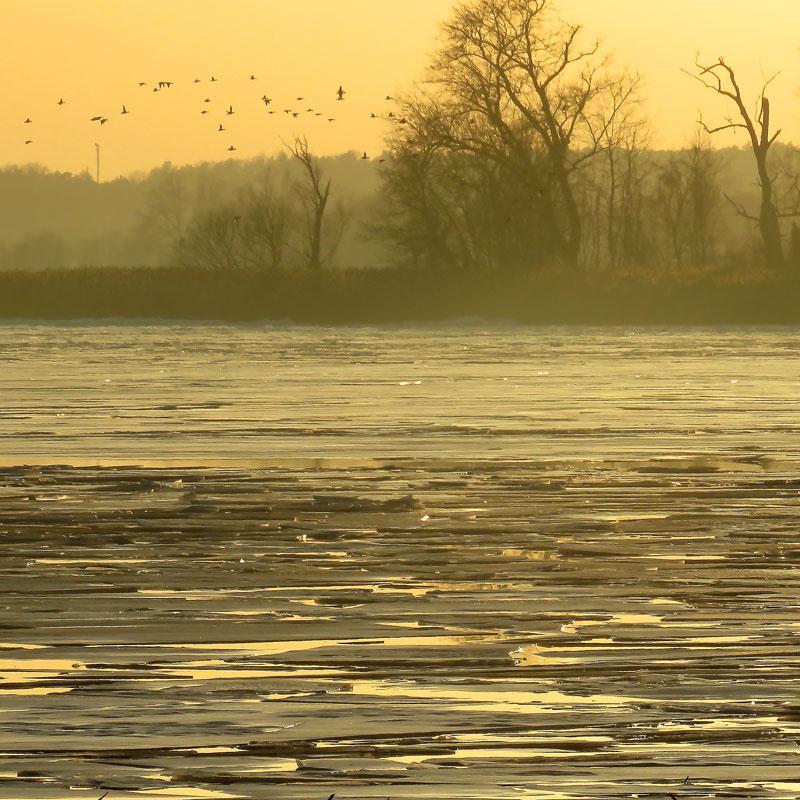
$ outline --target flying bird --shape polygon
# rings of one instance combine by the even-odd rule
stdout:
[[[299,116],[299,112],[292,112],[292,116],[295,118],[297,118]]]
[[[265,95],[264,94],[261,98],[261,99],[264,103],[266,107],[267,106],[272,102],[271,98],[270,98]]]
[[[200,115],[204,115],[209,113],[207,109],[203,109],[200,113],[202,114]]]
[[[211,76],[210,81],[212,82],[216,82],[217,80],[215,76]]]
[[[33,143],[33,142],[34,141],[29,139],[25,141],[25,145],[27,145]]]
[[[335,118],[328,118],[328,122],[330,123],[335,122]]]
[[[121,114],[125,115],[130,113],[128,109],[123,104]]]
[[[147,82],[141,81],[140,82],[139,80],[138,85],[140,88],[148,85]]]
[[[341,101],[343,100],[346,93],[342,86],[340,85],[339,89],[337,91],[337,98],[340,102]]]
[[[173,82],[167,81],[159,81],[158,83],[158,87],[161,88],[170,88],[173,84]]]
[[[100,124],[101,126],[107,123],[108,122],[108,118],[104,118],[106,117],[100,119]]]
[[[24,122],[24,124],[31,124],[32,122],[32,121],[28,116]]]
[[[210,98],[205,98],[204,101],[204,103],[209,103],[211,102]]]
[[[193,83],[197,84],[201,82],[201,79],[197,78],[195,78],[193,82]]]
[[[235,113],[231,104],[226,112],[227,115],[232,115]]]
[[[297,97],[296,100],[298,102],[302,102],[304,99],[304,97]]]
[[[94,122],[98,122],[102,120],[102,116],[95,116],[91,118],[90,121]]]
[[[234,146],[232,145],[228,147],[227,150],[231,152],[235,151],[237,148]]]
[[[65,104],[65,102],[63,98],[60,98],[57,104],[57,105],[61,106]]]
[[[255,75],[253,74],[252,73],[249,77],[249,80],[254,81],[257,79]]]
[[[365,152],[364,152],[361,158],[361,160],[369,160],[369,157],[367,153]]]
[[[391,101],[395,99],[391,96],[387,95],[385,98],[386,101]]]
[[[218,132],[221,132],[225,130],[224,126],[220,123],[218,128]]]

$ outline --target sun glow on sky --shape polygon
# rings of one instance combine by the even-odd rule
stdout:
[[[52,169],[79,171],[93,166],[96,141],[102,148],[105,178],[152,168],[168,160],[179,164],[276,153],[294,133],[306,135],[315,153],[379,152],[388,123],[378,118],[392,108],[385,96],[406,90],[423,75],[426,62],[435,48],[438,26],[454,5],[451,0],[298,0],[292,3],[274,0],[4,0],[3,52],[6,63],[0,132],[0,164],[38,162]],[[766,75],[783,71],[770,96],[785,140],[800,141],[800,4],[795,0],[763,0],[759,4],[737,0],[562,0],[556,5],[567,20],[583,22],[589,36],[599,36],[616,58],[642,74],[654,147],[677,146],[692,136],[701,103],[709,120],[721,117],[726,108],[679,71],[692,65],[697,51],[713,59],[722,54],[735,65],[748,92],[754,93]],[[151,91],[158,80],[175,82],[169,90]],[[338,102],[335,93],[341,83],[347,90],[345,101]],[[103,127],[89,120],[97,115],[109,118]],[[266,93],[274,101],[267,109],[259,98]],[[121,115],[123,103],[132,113]]]

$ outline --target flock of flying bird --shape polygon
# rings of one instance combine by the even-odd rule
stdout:
[[[296,120],[303,113],[325,118],[329,124],[336,122],[336,118],[332,116],[326,116],[323,112],[309,106],[304,112],[291,108],[286,108],[282,110],[284,114]],[[152,88],[153,94],[169,90],[176,84],[172,81],[159,80],[151,85],[146,81],[138,81],[138,89],[145,89]],[[401,125],[407,124],[407,120],[391,111],[384,115],[370,113],[370,119],[382,119]],[[273,99],[264,93],[259,99],[268,114],[273,115],[279,112],[273,107]],[[110,118],[103,113],[90,117],[88,121],[102,127],[109,123]],[[211,97],[205,97],[202,101],[201,115],[206,115],[210,113]],[[336,101],[344,102],[347,93],[341,84],[335,94]],[[230,103],[224,111],[225,116],[230,117],[237,113]],[[127,115],[131,113],[127,106],[123,104],[119,115]],[[67,102],[62,96],[55,104],[60,107],[65,106]],[[216,131],[220,133],[228,130],[220,121]],[[236,145],[230,144],[226,150],[232,153],[237,150]],[[34,124],[31,118],[27,117],[23,124],[29,126]],[[207,82],[212,83],[219,83],[218,79],[212,75]],[[258,80],[256,75],[250,74],[248,80],[254,82]],[[195,77],[192,84],[202,84],[203,80]],[[34,144],[34,139],[26,138],[25,145]],[[365,151],[360,160],[369,160],[369,156]],[[302,96],[298,96],[295,101],[301,103],[306,99]],[[395,99],[390,95],[386,95],[385,101],[390,102]]]

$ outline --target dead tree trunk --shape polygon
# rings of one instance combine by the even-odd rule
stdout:
[[[701,125],[707,133],[713,134],[728,130],[744,130],[748,134],[756,165],[761,196],[761,208],[757,217],[747,212],[743,206],[725,195],[738,214],[757,223],[763,243],[765,260],[769,268],[781,268],[785,262],[780,226],[781,215],[776,205],[774,189],[774,179],[770,173],[768,163],[770,150],[782,131],[771,132],[770,103],[765,93],[773,78],[765,82],[759,98],[757,118],[754,120],[745,103],[734,70],[721,57],[716,63],[705,66],[696,61],[697,73],[688,73],[705,87],[730,100],[736,107],[740,122],[730,118],[725,124],[710,129],[701,119]]]

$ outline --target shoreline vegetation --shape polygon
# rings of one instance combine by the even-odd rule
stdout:
[[[234,277],[221,273],[158,267],[120,268],[87,268],[0,272],[0,319],[95,320],[112,318],[144,320],[184,319],[234,322],[283,321],[304,324],[378,324],[412,322],[434,322],[470,318],[528,324],[653,325],[800,324],[800,274],[723,281],[713,276],[677,281],[635,277],[581,276],[557,270],[513,277],[479,274],[468,276],[445,272],[434,273],[399,269],[360,269],[266,275],[247,273]]]
[[[169,318],[349,323],[443,320],[473,316],[533,323],[800,324],[800,147],[781,141],[780,119],[794,111],[770,104],[771,77],[755,90],[731,60],[697,60],[684,71],[713,109],[682,148],[664,152],[653,145],[640,76],[613,58],[576,23],[563,21],[551,0],[463,0],[443,25],[424,80],[386,101],[385,109],[370,115],[388,127],[381,152],[320,157],[300,130],[276,157],[163,167],[148,174],[106,182],[29,167],[0,169],[0,198],[14,198],[0,221],[0,318]]]

